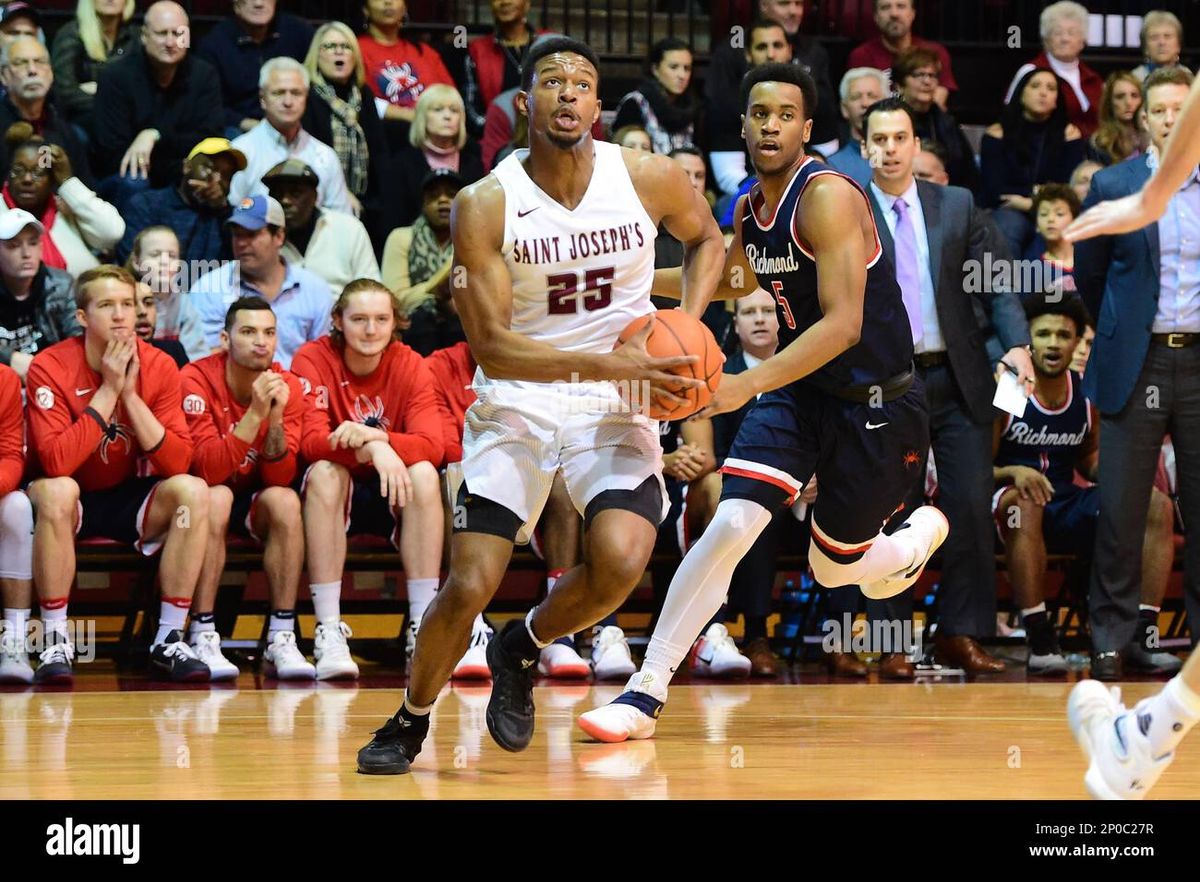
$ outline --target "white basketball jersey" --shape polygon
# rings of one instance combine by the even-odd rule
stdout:
[[[502,252],[512,279],[513,304],[511,330],[565,351],[597,353],[611,352],[620,332],[634,319],[653,311],[649,293],[653,282],[656,227],[644,209],[623,160],[620,146],[606,142],[594,142],[595,160],[590,184],[578,206],[571,211],[547,195],[531,180],[522,163],[529,150],[516,150],[493,170],[505,193],[505,225]],[[509,381],[490,381],[479,372],[477,386]],[[520,387],[544,387],[550,384],[518,383]]]

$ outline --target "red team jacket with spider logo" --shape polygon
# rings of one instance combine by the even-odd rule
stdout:
[[[23,477],[25,462],[24,441],[25,435],[21,383],[17,373],[8,366],[0,365],[0,497],[18,488]]]
[[[253,443],[247,443],[233,434],[233,430],[249,408],[235,400],[226,380],[227,353],[216,353],[188,364],[182,370],[183,408],[194,443],[191,472],[211,485],[227,484],[238,492],[269,486],[288,486],[295,477],[301,438],[309,408],[299,379],[275,362],[269,369],[285,377],[290,392],[283,419],[286,447],[285,453],[278,459],[268,460],[261,453],[269,429],[268,422],[264,420]]]
[[[138,394],[167,432],[152,450],[144,451],[139,444],[122,403],[119,399],[106,428],[99,417],[85,412],[102,382],[101,374],[88,366],[83,336],[67,339],[36,354],[26,377],[29,453],[36,461],[34,473],[48,477],[73,476],[82,491],[105,490],[138,475],[171,476],[187,472],[193,445],[181,406],[179,370],[172,358],[142,340],[137,341],[139,363]]]
[[[425,361],[434,379],[442,415],[444,436],[446,448],[445,463],[461,462],[463,456],[462,444],[466,410],[477,400],[472,384],[477,365],[470,351],[468,343],[464,341],[447,348],[436,350],[426,356]]]
[[[370,479],[374,471],[371,465],[357,462],[355,450],[331,450],[328,437],[342,422],[350,421],[382,429],[388,433],[391,446],[406,466],[426,460],[436,467],[442,465],[445,447],[441,419],[432,376],[420,355],[400,341],[393,342],[386,349],[378,366],[371,374],[360,377],[351,374],[329,335],[303,345],[294,355],[290,370],[307,383],[306,390],[313,410],[322,418],[308,421],[301,444],[301,453],[307,461],[329,460],[347,467],[356,479]]]

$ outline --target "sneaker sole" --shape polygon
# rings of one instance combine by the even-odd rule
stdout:
[[[594,740],[605,743],[621,743],[629,740],[629,734],[614,732],[603,727],[589,719],[587,715],[582,715],[576,721],[579,728]]]
[[[240,674],[240,670],[236,668],[232,670],[214,670],[210,668],[210,681],[215,682],[220,682],[237,679]]]
[[[295,681],[312,680],[316,679],[315,669],[312,673],[307,672],[295,673],[297,672],[280,673],[274,665],[269,663],[264,663],[264,673],[266,677],[283,681]]]
[[[490,668],[486,666],[469,665],[455,669],[451,676],[451,680],[463,680],[484,681],[491,680],[492,676]]]
[[[317,672],[316,679],[323,682],[335,680],[351,681],[359,679],[359,670],[343,669],[331,672]]]
[[[1085,788],[1094,799],[1109,801],[1122,801],[1122,798],[1111,789],[1104,780],[1094,756],[1094,749],[1087,724],[1073,703],[1069,699],[1068,706],[1068,722],[1076,741],[1089,765],[1084,777]]]
[[[577,664],[559,665],[552,668],[545,668],[539,664],[538,671],[542,676],[553,679],[578,680],[587,679],[591,672],[589,664]]]
[[[28,675],[20,674],[8,674],[0,675],[0,685],[30,685],[33,681],[33,671],[31,669]]]
[[[357,763],[357,770],[358,774],[383,776],[386,775],[397,775],[406,774],[411,772],[411,763],[406,762],[385,765],[367,766],[362,764],[361,762]]]

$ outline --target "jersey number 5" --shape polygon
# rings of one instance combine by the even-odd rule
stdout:
[[[788,328],[793,330],[797,327],[788,302],[783,293],[783,284],[780,280],[775,280],[771,283],[777,301],[783,312],[785,321]]]
[[[612,284],[615,273],[614,267],[586,270],[581,288],[578,273],[572,272],[548,275],[547,280],[548,314],[553,315],[575,314],[580,311],[579,306],[585,311],[595,311],[610,305]]]

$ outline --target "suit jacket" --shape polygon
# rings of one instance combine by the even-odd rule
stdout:
[[[1075,278],[1077,288],[1096,321],[1096,337],[1084,381],[1084,393],[1103,414],[1116,414],[1124,408],[1133,391],[1147,354],[1160,291],[1160,243],[1157,223],[1152,223],[1139,230],[1116,236],[1102,236],[1076,243]],[[1131,194],[1139,190],[1152,173],[1145,156],[1140,156],[1099,171],[1093,179],[1084,207]]]
[[[992,358],[988,354],[988,339],[993,334],[1000,339],[1001,352],[1030,342],[1026,319],[1018,296],[1007,286],[992,285],[986,270],[1009,258],[1009,249],[994,223],[975,204],[969,189],[917,181],[917,188],[929,240],[930,264],[938,321],[947,349],[951,370],[971,418],[978,423],[989,423],[993,418],[992,400],[995,389]],[[868,196],[885,253],[895,266],[895,245],[878,201],[868,189]],[[977,267],[975,278],[989,284],[972,284],[971,296],[966,296],[972,266]]]
[[[714,437],[714,455],[719,468],[728,455],[729,450],[741,424],[744,419],[757,402],[757,398],[753,397],[736,411],[716,415],[712,418]],[[748,370],[743,350],[739,346],[734,354],[729,355],[723,367],[723,373],[730,375],[739,374]]]

